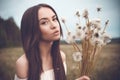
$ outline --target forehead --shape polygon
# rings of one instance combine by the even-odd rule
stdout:
[[[38,19],[44,18],[48,18],[54,16],[55,14],[51,9],[46,7],[43,7],[39,9],[38,12]]]

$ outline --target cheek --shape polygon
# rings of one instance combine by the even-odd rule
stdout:
[[[45,26],[44,26],[41,28],[40,29],[42,36],[43,37],[47,36],[46,37],[50,34],[50,33],[49,29]]]
[[[41,33],[43,34],[47,34],[48,33],[48,29],[44,28],[41,28]]]
[[[61,29],[60,28],[60,27],[59,23],[56,24],[57,28]]]

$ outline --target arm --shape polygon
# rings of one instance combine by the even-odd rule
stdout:
[[[22,55],[16,62],[16,71],[15,80],[28,80],[26,79],[27,77],[28,67],[28,63],[25,55]]]
[[[60,51],[63,63],[66,75],[67,73],[67,69],[66,60],[66,56],[64,52],[62,51]]]

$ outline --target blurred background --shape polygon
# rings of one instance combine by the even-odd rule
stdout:
[[[106,31],[112,36],[112,40],[111,43],[110,43],[102,49],[101,53],[97,61],[97,65],[95,67],[94,72],[92,75],[93,80],[120,80],[120,63],[119,65],[120,59],[120,31],[119,33],[120,27],[120,14],[119,16],[120,10],[119,5],[120,1],[118,0],[69,0],[43,0],[0,0],[0,80],[12,80],[14,79],[15,71],[15,63],[18,58],[24,53],[22,47],[21,40],[20,25],[22,16],[25,11],[25,10],[34,5],[41,3],[46,3],[50,5],[55,9],[58,14],[59,18],[63,17],[66,18],[67,25],[70,29],[71,31],[74,30],[76,22],[75,12],[78,10],[82,13],[83,9],[88,9],[90,17],[91,18],[95,18],[98,16],[96,11],[96,7],[100,5],[102,9],[100,14],[99,15],[102,21],[102,26],[106,20],[109,19],[109,24]],[[62,27],[64,36],[62,40],[61,39],[61,44],[60,46],[62,50],[66,53],[67,58],[68,72],[67,76],[68,80],[73,80],[78,77],[79,77],[78,67],[76,62],[74,62],[72,57],[73,47],[65,43],[67,42],[64,41],[66,34],[66,30],[63,24],[62,23]],[[81,44],[80,42],[79,47]]]

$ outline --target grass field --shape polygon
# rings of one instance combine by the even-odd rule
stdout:
[[[94,72],[92,75],[92,80],[120,80],[120,43],[118,44],[110,44],[104,47],[101,52],[99,58],[97,58],[97,63],[95,67]],[[22,55],[23,51],[21,47],[16,47],[14,48],[6,48],[0,49],[0,80],[12,80],[14,79],[15,69],[15,63],[18,57],[20,57]],[[80,71],[78,69],[78,63],[74,62],[72,58],[72,52],[74,51],[72,46],[71,45],[67,45],[63,44],[61,46],[61,50],[65,52],[66,53],[67,65],[67,80],[73,80],[78,77],[79,77],[79,73]]]

